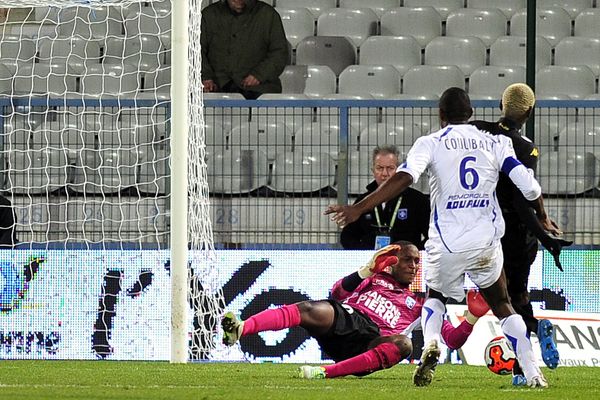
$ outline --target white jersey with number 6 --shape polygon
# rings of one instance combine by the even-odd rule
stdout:
[[[469,124],[449,125],[438,131],[417,139],[407,155],[406,162],[399,166],[397,171],[411,174],[415,183],[428,168],[430,178],[431,214],[427,247],[434,246],[439,250],[453,253],[485,248],[497,242],[504,235],[504,222],[495,193],[500,171],[506,173],[528,200],[535,200],[541,195],[541,188],[537,181],[516,158],[511,140],[504,135],[494,135],[481,131]]]

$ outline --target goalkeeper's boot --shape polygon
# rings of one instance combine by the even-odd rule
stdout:
[[[320,366],[313,366],[305,365],[300,367],[299,368],[299,377],[305,379],[325,379],[326,377],[325,369]]]
[[[526,386],[527,384],[527,380],[525,377],[523,372],[518,363],[519,362],[515,362],[512,373],[512,385],[515,386]]]
[[[554,328],[551,322],[547,319],[539,320],[537,333],[541,349],[541,352],[544,363],[551,369],[557,368],[559,361],[559,353],[556,345],[554,341]]]
[[[223,343],[228,346],[234,345],[240,338],[242,334],[244,322],[240,320],[231,312],[227,312],[223,317],[221,323],[222,328],[224,332],[223,339]]]
[[[415,370],[413,374],[413,381],[416,386],[428,386],[432,381],[434,371],[437,365],[441,353],[436,340],[431,340],[424,349],[420,359],[420,363]]]

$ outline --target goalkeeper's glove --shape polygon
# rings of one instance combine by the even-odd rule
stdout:
[[[470,289],[467,293],[467,305],[468,309],[467,311],[466,318],[469,324],[474,325],[480,317],[486,314],[490,309],[490,308],[486,301],[479,291],[474,289]]]
[[[552,237],[547,235],[547,237],[540,241],[542,244],[550,253],[553,256],[556,267],[562,272],[563,270],[560,260],[559,256],[563,247],[571,246],[574,242]]]
[[[363,279],[371,276],[374,274],[382,271],[388,267],[398,263],[398,258],[396,254],[401,248],[401,246],[392,244],[382,248],[376,252],[366,265],[363,266],[358,269],[358,275]]]

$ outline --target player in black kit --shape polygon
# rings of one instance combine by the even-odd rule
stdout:
[[[557,368],[559,360],[559,354],[554,340],[552,323],[547,319],[537,320],[534,316],[527,288],[531,265],[536,257],[539,239],[542,244],[553,256],[557,267],[562,271],[559,256],[562,247],[572,244],[571,242],[551,237],[542,227],[527,201],[507,176],[502,173],[496,191],[506,226],[505,234],[501,241],[504,257],[503,267],[508,281],[508,290],[513,307],[523,318],[529,331],[538,334],[544,362],[550,368]],[[501,104],[502,116],[498,122],[475,121],[471,123],[480,129],[495,135],[504,135],[511,138],[516,155],[519,161],[534,173],[537,166],[538,150],[534,143],[519,132],[530,115],[535,103],[535,95],[527,84],[518,83],[508,86],[504,91]],[[513,373],[513,385],[527,384],[518,370]],[[563,232],[554,224],[554,229],[549,232],[558,236]]]

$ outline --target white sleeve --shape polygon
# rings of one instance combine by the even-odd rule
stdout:
[[[424,136],[417,139],[409,151],[405,162],[398,167],[396,172],[404,172],[411,175],[415,184],[421,175],[426,170],[430,163],[433,151],[433,143],[430,136]]]
[[[501,162],[501,169],[511,180],[523,194],[526,199],[531,201],[537,199],[541,194],[541,187],[530,171],[517,159],[510,139],[502,137],[502,138],[498,143],[499,154],[498,155]]]

